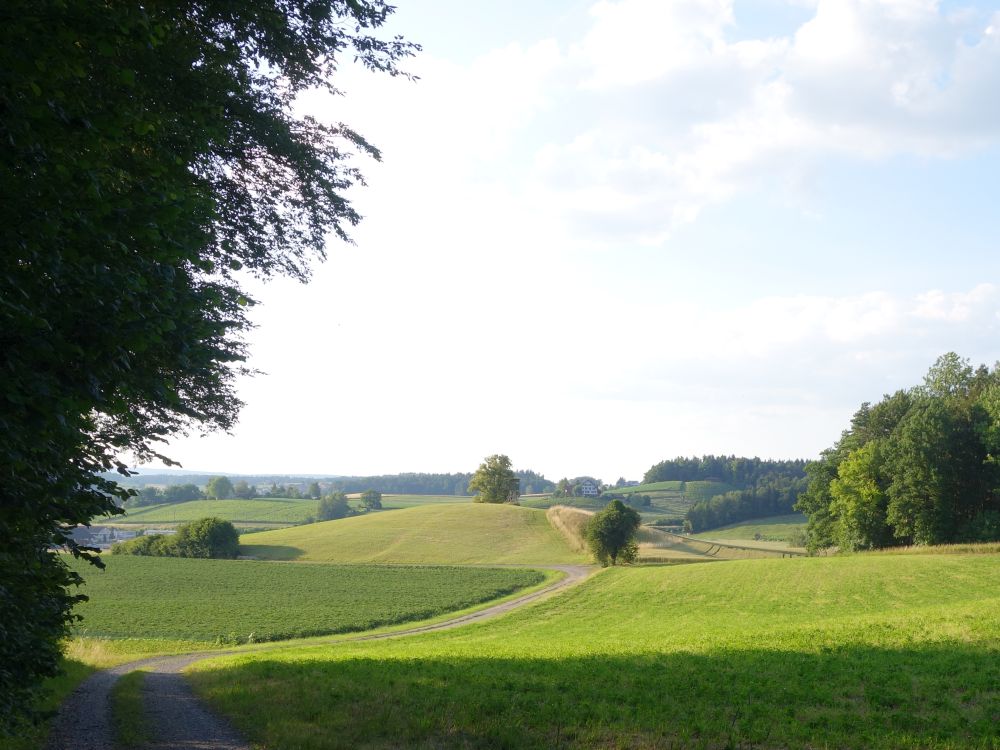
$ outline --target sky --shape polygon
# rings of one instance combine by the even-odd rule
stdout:
[[[978,364],[997,361],[1000,320],[1000,3],[920,0],[481,0],[401,0],[387,30],[424,46],[405,67],[420,80],[378,76],[345,62],[336,81],[343,97],[307,92],[298,103],[300,113],[351,125],[382,151],[382,161],[357,160],[369,184],[348,194],[364,218],[350,245],[331,239],[327,258],[306,286],[286,279],[255,285],[250,364],[262,373],[237,385],[245,406],[233,434],[179,437],[163,450],[187,469],[255,473],[363,474],[473,471],[488,454],[507,453],[516,467],[561,476],[639,479],[653,463],[678,455],[731,454],[777,458],[812,458],[835,441],[861,403],[919,383],[937,357],[952,350]]]

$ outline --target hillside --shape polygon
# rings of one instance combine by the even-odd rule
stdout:
[[[263,559],[350,562],[469,564],[514,563],[536,564],[586,562],[585,555],[572,551],[559,532],[550,525],[543,511],[515,506],[465,503],[422,506],[273,531],[261,532],[245,538],[244,554]]]
[[[996,719],[1000,698],[996,677],[1000,670],[1000,586],[995,575],[999,556],[941,554],[759,560],[607,570],[562,595],[481,625],[403,640],[349,644],[334,649],[304,648],[202,662],[193,673],[196,689],[254,741],[269,747],[512,747],[527,748],[658,747],[925,748],[996,747]]]
[[[695,538],[710,540],[745,542],[758,545],[763,542],[794,548],[804,547],[807,518],[796,513],[792,514],[751,519],[703,532],[689,535]]]
[[[638,508],[645,523],[664,519],[683,518],[688,509],[697,501],[730,491],[734,489],[730,484],[714,481],[664,481],[654,483],[611,490],[614,494],[629,495],[649,495],[651,506]],[[542,498],[522,498],[520,505],[544,509],[557,505],[569,506],[589,510],[599,510],[607,504],[607,498],[571,497],[544,497]]]

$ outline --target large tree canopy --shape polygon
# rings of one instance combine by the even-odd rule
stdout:
[[[468,486],[468,492],[476,494],[475,502],[496,503],[517,502],[520,494],[519,483],[519,478],[512,468],[512,461],[507,455],[495,454],[486,458],[473,475]]]
[[[875,405],[863,404],[838,442],[808,467],[809,489],[801,495],[796,508],[809,515],[809,546],[814,549],[835,545],[848,550],[867,549],[906,544],[928,544],[1000,540],[1000,366],[975,368],[954,353],[947,353],[932,366],[921,386],[889,395]]]
[[[344,237],[359,217],[344,192],[362,178],[349,156],[379,157],[377,150],[345,125],[326,125],[291,113],[296,95],[307,87],[334,90],[331,79],[341,61],[356,59],[372,70],[398,75],[397,63],[417,48],[399,38],[383,40],[373,34],[392,10],[380,0],[178,0],[150,3],[115,0],[7,0],[0,11],[0,403],[0,698],[0,730],[24,711],[40,678],[53,672],[74,599],[65,588],[77,579],[49,550],[52,545],[73,546],[66,529],[114,509],[127,492],[98,474],[122,466],[116,458],[127,451],[141,460],[157,456],[157,442],[187,428],[228,429],[241,407],[232,385],[244,362],[248,299],[239,278],[280,274],[305,279],[329,232]]]

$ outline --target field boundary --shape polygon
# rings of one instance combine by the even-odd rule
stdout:
[[[757,556],[782,558],[807,557],[809,553],[797,550],[785,550],[745,545],[737,545],[711,540],[706,540],[666,531],[651,525],[645,525],[643,528],[664,536],[672,539],[681,544],[689,545],[697,549],[701,548],[698,553],[713,559],[727,559],[720,556],[725,550],[753,553]]]
[[[212,737],[197,737],[198,747],[249,748],[249,744],[234,735],[227,723],[213,716],[193,694],[187,684],[180,676],[180,672],[195,662],[220,656],[248,653],[249,649],[222,649],[165,656],[153,656],[97,671],[81,683],[60,706],[44,750],[118,750],[113,729],[110,695],[118,680],[123,676],[141,668],[149,673],[144,696],[147,706],[164,704],[180,699],[196,719],[192,724],[207,731],[222,733],[223,744],[204,744]],[[457,617],[399,630],[335,638],[324,645],[334,646],[346,643],[404,637],[454,628],[496,617],[583,581],[599,569],[591,565],[558,564],[554,565],[525,565],[521,567],[564,572],[563,577],[540,589]],[[252,651],[256,653],[290,647],[288,640],[255,646]]]

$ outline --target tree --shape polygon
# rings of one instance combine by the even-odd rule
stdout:
[[[362,505],[367,511],[378,510],[382,510],[382,493],[375,490],[368,490],[361,494],[361,501]]]
[[[334,492],[323,497],[320,501],[317,513],[317,518],[322,521],[338,519],[347,517],[354,514],[353,509],[349,506],[346,494],[342,492]]]
[[[116,544],[112,547],[112,554],[128,554],[133,555],[235,559],[239,554],[239,534],[231,522],[215,517],[206,517],[178,527],[176,534],[169,536],[156,534],[140,536],[134,539]]]
[[[208,498],[215,499],[229,499],[235,497],[235,491],[232,483],[226,476],[216,476],[209,479],[206,485],[205,494]]]
[[[510,458],[506,455],[496,454],[486,458],[474,474],[468,486],[468,493],[478,493],[474,502],[495,503],[516,502],[520,494],[519,489],[519,479],[513,470]]]
[[[158,446],[177,431],[227,429],[234,425],[240,406],[233,384],[244,368],[251,299],[241,287],[245,276],[306,278],[331,232],[344,240],[359,217],[344,192],[363,181],[352,156],[380,157],[378,151],[350,128],[295,116],[293,102],[305,89],[335,90],[336,67],[352,57],[372,70],[398,76],[400,61],[418,48],[402,40],[375,36],[393,9],[381,0],[268,0],[96,4],[88,0],[8,0],[0,11],[0,361],[0,475],[4,476],[0,517],[0,601],[4,627],[0,648],[0,731],[9,730],[30,705],[41,679],[56,672],[60,639],[68,630],[77,596],[67,589],[81,581],[50,548],[54,543],[98,564],[99,559],[69,537],[72,526],[113,512],[131,493],[103,475],[109,469],[129,474],[119,455],[165,460]]]
[[[322,492],[319,483],[314,481],[309,484],[307,491],[307,496],[312,499],[318,499],[322,496]]]
[[[257,490],[255,486],[249,484],[244,480],[238,480],[233,486],[233,497],[241,499],[251,499],[257,496]]]
[[[181,485],[170,485],[163,489],[163,496],[164,502],[182,502],[203,499],[205,496],[198,486],[192,483],[188,483]]]
[[[638,548],[634,539],[641,522],[639,513],[618,500],[612,500],[604,509],[593,516],[586,528],[585,537],[595,559],[603,565],[615,565],[620,561],[624,563],[634,562],[638,554]]]

